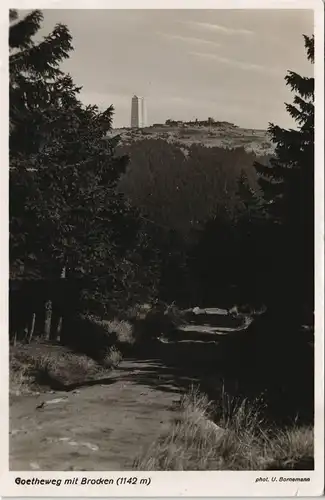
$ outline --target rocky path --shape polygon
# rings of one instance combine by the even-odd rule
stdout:
[[[10,470],[131,470],[135,458],[143,447],[149,446],[170,424],[175,412],[173,408],[179,400],[182,390],[175,383],[175,377],[154,360],[136,361],[123,361],[120,367],[106,380],[68,393],[60,392],[29,396],[20,396],[11,401],[10,414]]]

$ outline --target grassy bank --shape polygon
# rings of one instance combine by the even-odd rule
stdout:
[[[125,318],[112,317],[110,320],[90,315],[78,315],[63,325],[63,331],[60,344],[56,342],[46,342],[41,338],[35,337],[31,343],[21,342],[10,346],[10,394],[26,394],[49,389],[65,390],[69,387],[105,377],[112,369],[117,367],[125,355],[132,353],[139,344],[145,343],[159,331],[158,326],[161,314],[156,319],[156,314],[147,318],[150,307],[139,307],[127,313]]]
[[[297,470],[313,469],[313,427],[296,427],[266,430],[260,417],[260,401],[251,402],[247,400],[237,401],[228,401],[224,409],[223,416],[217,424],[212,421],[215,408],[205,395],[200,393],[197,389],[193,389],[182,400],[177,416],[172,424],[168,433],[163,435],[137,458],[134,464],[135,469],[140,470]]]
[[[66,347],[43,342],[35,342],[30,344],[18,344],[10,349],[10,395],[16,395],[27,394],[51,389],[60,390],[67,390],[73,386],[79,385],[91,380],[99,379],[105,377],[115,367],[119,364],[122,358],[120,351],[113,346],[108,349],[106,354],[100,362],[98,362],[86,355],[75,352]]]

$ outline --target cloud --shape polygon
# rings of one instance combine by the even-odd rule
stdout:
[[[194,37],[190,37],[179,35],[164,33],[159,33],[160,35],[172,40],[178,40],[186,43],[203,44],[216,46],[220,47],[220,43],[210,40],[199,38]]]
[[[238,60],[226,58],[215,54],[199,52],[190,52],[190,54],[200,58],[210,59],[215,60],[221,63],[226,64],[245,70],[251,70],[258,71],[263,73],[267,73],[276,74],[283,73],[283,71],[277,68],[268,67],[252,63],[239,61]]]
[[[216,31],[222,33],[226,35],[240,35],[251,36],[255,34],[253,31],[239,28],[238,29],[226,27],[221,25],[208,23],[204,22],[197,22],[189,21],[185,23],[194,27],[201,28],[205,30],[212,31]]]

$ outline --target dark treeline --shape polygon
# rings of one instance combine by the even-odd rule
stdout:
[[[119,184],[119,188],[151,223],[150,227],[159,228],[158,247],[164,246],[160,293],[167,302],[175,301],[184,306],[221,304],[228,306],[241,300],[251,302],[258,291],[252,283],[252,276],[260,277],[261,267],[258,263],[261,246],[256,253],[256,241],[247,238],[252,228],[248,227],[249,220],[254,218],[255,230],[265,216],[262,210],[263,200],[254,163],[258,160],[269,164],[269,157],[257,158],[255,154],[246,152],[243,148],[230,149],[205,147],[201,145],[193,145],[185,152],[181,147],[163,140],[147,139],[117,149],[119,154],[129,154],[130,162]]]
[[[154,263],[155,259],[145,229],[146,223],[115,188],[127,164],[127,158],[115,158],[116,140],[106,140],[112,125],[113,107],[101,112],[96,106],[83,106],[78,97],[80,90],[73,82],[71,77],[59,69],[60,63],[73,50],[71,36],[66,26],[59,25],[39,44],[33,43],[33,37],[41,27],[42,13],[35,10],[20,21],[13,10],[10,14],[11,25],[9,33],[10,57],[10,278],[18,280],[54,280],[62,276],[66,280],[88,278],[83,296],[88,298],[79,306],[102,313],[108,301],[112,305],[123,300],[143,300],[142,294],[155,289],[154,277],[145,267],[146,262]],[[66,300],[70,301],[70,294],[66,293]]]
[[[60,64],[73,51],[72,38],[67,27],[60,24],[38,44],[34,40],[43,20],[41,11],[33,11],[20,20],[16,11],[11,11],[9,35],[10,58],[10,298],[11,336],[31,336],[35,330],[49,338],[59,338],[62,318],[78,312],[89,312],[103,316],[136,304],[158,300],[183,306],[210,305],[230,307],[235,303],[267,307],[262,325],[273,325],[271,335],[295,345],[302,325],[313,324],[314,296],[314,104],[314,80],[289,71],[285,79],[293,94],[293,104],[286,104],[287,110],[297,123],[297,129],[286,130],[270,123],[269,131],[275,145],[274,157],[259,158],[241,148],[231,150],[194,145],[185,151],[180,146],[161,140],[145,140],[121,147],[118,137],[108,139],[108,133],[112,130],[113,106],[101,112],[97,106],[84,106],[79,99],[80,90],[69,75],[61,71]],[[314,38],[304,36],[308,60],[314,62]],[[59,321],[50,323],[52,313]]]

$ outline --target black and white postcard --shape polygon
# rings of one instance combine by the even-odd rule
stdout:
[[[228,1],[52,1],[7,3],[1,7],[1,237],[2,292],[1,303],[1,495],[21,497],[72,496],[118,497],[321,496],[324,484],[324,8],[322,0]]]

